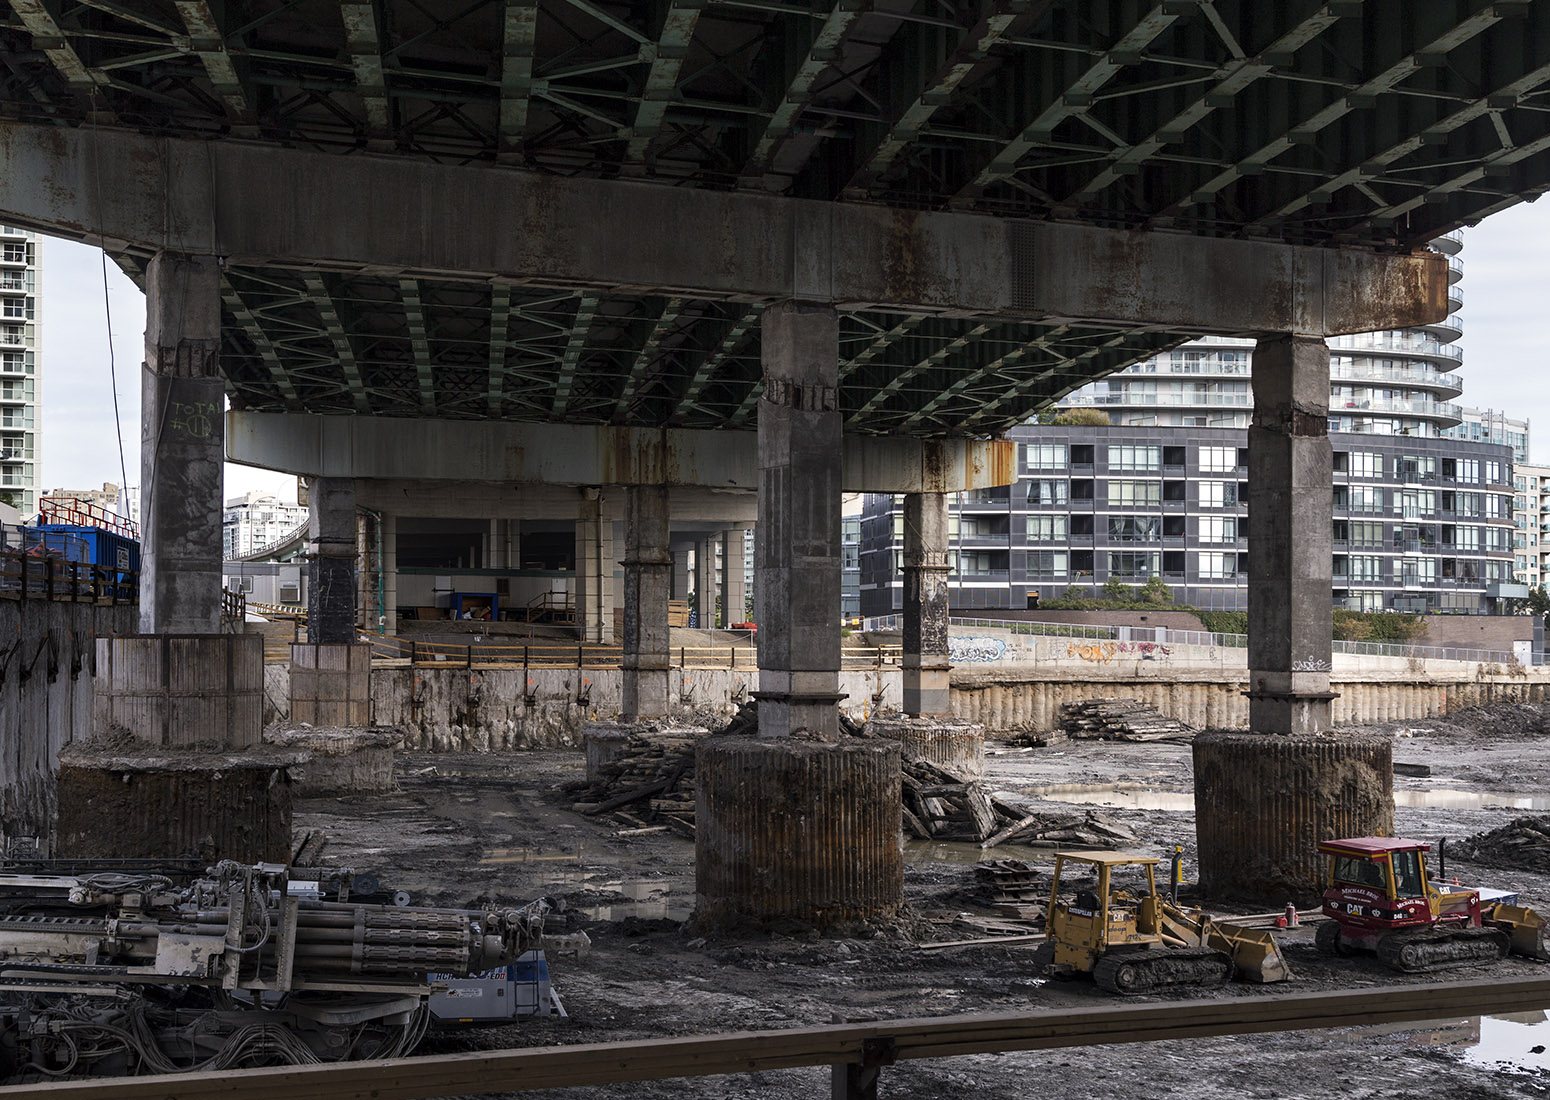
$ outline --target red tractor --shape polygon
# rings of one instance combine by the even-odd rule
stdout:
[[[1318,850],[1330,858],[1322,911],[1329,920],[1318,927],[1315,945],[1325,954],[1348,954],[1357,949],[1373,951],[1386,966],[1406,972],[1420,972],[1498,960],[1510,952],[1550,961],[1545,941],[1545,920],[1539,914],[1503,900],[1483,900],[1481,891],[1433,883],[1428,872],[1428,843],[1400,838],[1364,837],[1323,842]]]

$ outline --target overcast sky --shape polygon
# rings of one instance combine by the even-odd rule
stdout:
[[[1550,345],[1550,268],[1545,249],[1550,239],[1550,200],[1511,208],[1464,232],[1464,266],[1463,405],[1500,410],[1532,421],[1531,459],[1550,461],[1550,379],[1542,372]],[[42,487],[89,488],[121,480],[110,365],[101,252],[97,248],[51,239],[43,247],[42,426]],[[111,311],[119,415],[130,484],[138,484],[140,368],[143,355],[144,301],[139,291],[111,262],[107,266],[107,298]],[[227,464],[226,497],[261,488],[294,499],[294,478]]]

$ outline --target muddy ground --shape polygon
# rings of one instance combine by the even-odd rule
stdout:
[[[398,761],[399,792],[370,800],[308,799],[298,804],[297,829],[323,827],[330,838],[324,861],[377,872],[387,887],[407,890],[417,904],[466,905],[489,899],[519,903],[546,893],[566,905],[550,930],[586,930],[593,944],[584,956],[551,958],[552,973],[570,1018],[432,1037],[421,1052],[594,1042],[954,1013],[1110,1005],[1116,1000],[1083,982],[1043,982],[1028,948],[993,943],[934,950],[922,945],[983,936],[963,918],[997,919],[974,902],[972,869],[979,847],[912,844],[906,856],[907,919],[843,939],[778,934],[737,940],[698,937],[684,922],[693,900],[693,843],[674,834],[616,837],[618,826],[572,813],[561,785],[584,772],[579,752],[475,756],[411,755]],[[1196,1040],[912,1062],[885,1069],[879,1095],[893,1097],[1015,1097],[1366,1098],[1426,1091],[1466,1100],[1550,1095],[1550,1025],[1488,1019],[1413,1026]],[[1450,837],[1449,878],[1522,891],[1524,903],[1550,909],[1550,876],[1519,868],[1486,866],[1466,859],[1461,840],[1547,806],[1550,772],[1543,707],[1499,707],[1393,728],[1395,761],[1429,765],[1430,778],[1396,777],[1397,832],[1430,840]],[[1192,871],[1194,843],[1189,746],[1082,741],[1031,751],[997,741],[988,744],[987,779],[1008,799],[1039,809],[1096,809],[1135,832],[1159,856],[1182,844]],[[580,1100],[703,1096],[790,1099],[828,1095],[828,1070],[811,1069],[520,1094]],[[1221,997],[1271,996],[1425,981],[1393,974],[1368,958],[1329,960],[1316,955],[1308,925],[1285,933],[1282,943],[1297,980],[1274,986],[1232,985]],[[1511,958],[1498,966],[1456,969],[1435,980],[1550,977],[1543,964]],[[1049,850],[1005,846],[993,852],[1049,866]],[[1049,788],[1117,784],[1121,789],[1105,794]],[[1061,800],[1107,798],[1107,807]]]

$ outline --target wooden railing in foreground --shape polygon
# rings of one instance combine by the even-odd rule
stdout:
[[[113,605],[138,602],[139,590],[138,573],[99,566],[86,562],[69,561],[56,556],[14,551],[0,551],[0,598],[17,599],[40,599]]]
[[[900,1060],[1383,1024],[1536,1010],[1550,1007],[1550,980],[1401,986],[1353,991],[1051,1010],[906,1019],[779,1030],[380,1060],[0,1087],[0,1096],[25,1095],[53,1100],[166,1100],[170,1097],[218,1096],[225,1100],[400,1100],[705,1076],[819,1066],[834,1066],[835,1096],[854,1100],[875,1095],[875,1073]]]
[[[404,661],[424,667],[596,669],[620,669],[624,652],[622,646],[593,643],[564,643],[514,644],[487,640],[471,644],[427,641],[396,636],[362,633],[359,640],[372,644],[373,661]],[[719,646],[672,646],[667,653],[672,667],[690,669],[753,669],[757,667],[757,647],[723,645]],[[901,646],[847,646],[842,649],[842,663],[845,668],[887,667],[901,663]]]

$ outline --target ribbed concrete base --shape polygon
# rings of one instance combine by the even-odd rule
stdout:
[[[886,717],[873,716],[867,721],[866,730],[871,735],[898,741],[906,758],[922,759],[966,778],[981,778],[984,773],[984,729],[982,725],[950,718],[897,715]]]
[[[97,639],[93,729],[99,736],[126,735],[150,745],[179,747],[199,745],[241,749],[258,744],[261,738],[264,682],[262,636],[252,634],[160,635],[101,636]]]
[[[192,855],[208,861],[232,858],[241,862],[287,862],[291,840],[292,790],[289,769],[306,761],[305,754],[293,752],[185,753],[145,756],[91,754],[67,750],[60,757],[57,856],[68,858],[152,858]]]
[[[1392,835],[1394,823],[1392,741],[1386,735],[1324,734],[1289,736],[1216,731],[1199,734],[1193,742],[1197,834],[1201,889],[1208,898],[1235,898],[1279,906],[1291,901],[1308,906],[1322,893],[1325,866],[1316,849],[1320,841],[1345,837]]]
[[[393,770],[394,750],[402,741],[402,733],[393,729],[293,729],[275,731],[265,734],[265,742],[282,749],[307,754],[308,760],[295,777],[298,794],[305,796],[384,791],[394,789]]]
[[[696,759],[697,794],[696,815],[697,926],[708,929],[791,922],[823,929],[894,916],[903,900],[903,872],[900,839],[900,752],[895,743],[853,739],[835,743],[790,739],[714,738],[700,742]]]

